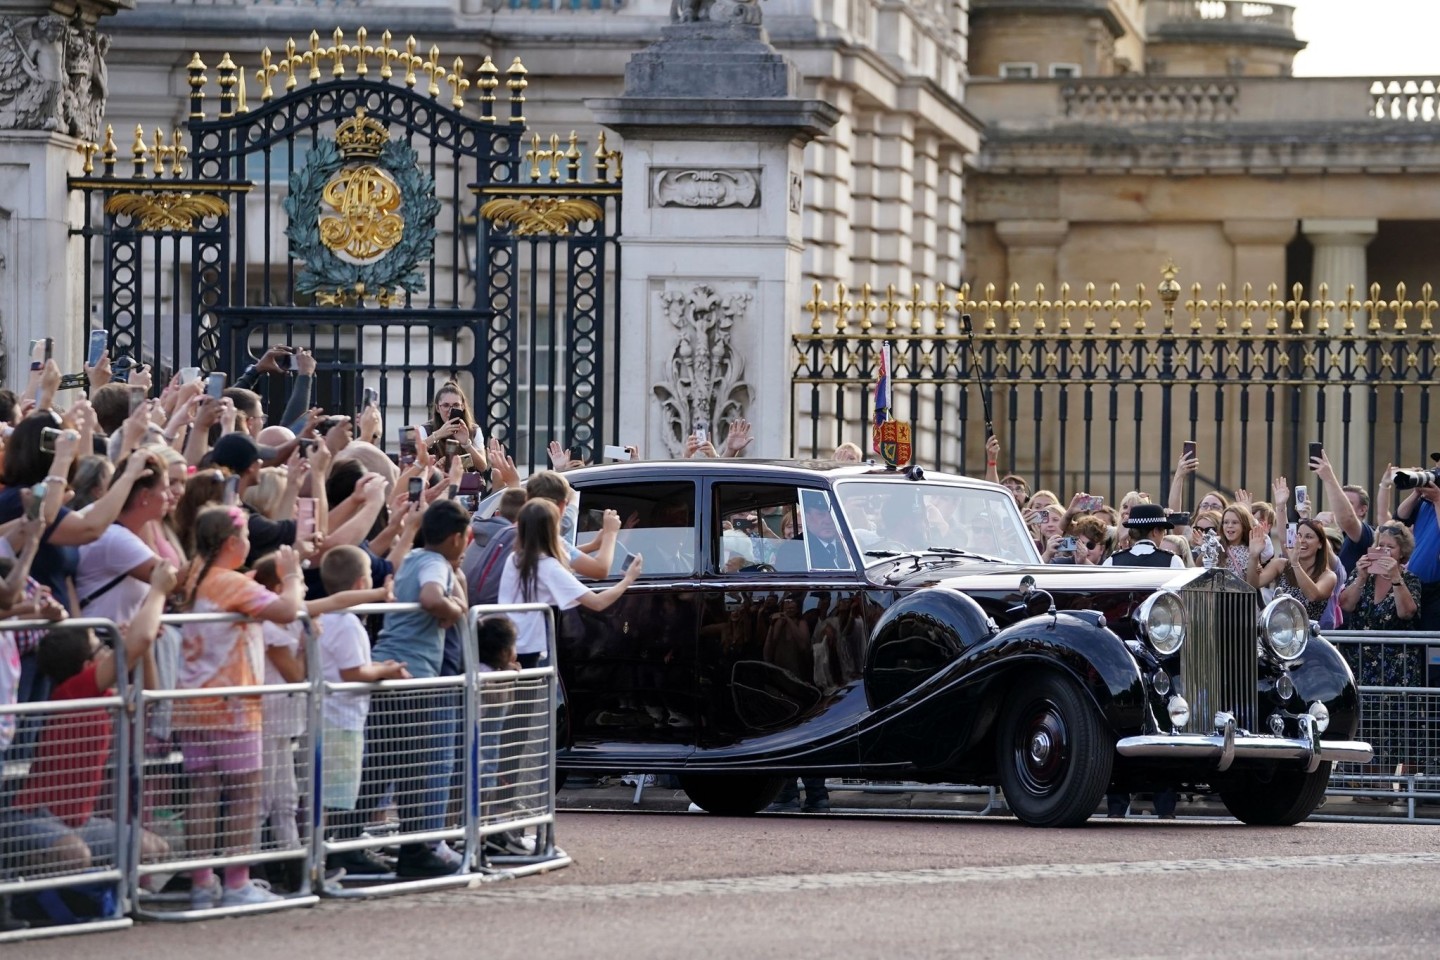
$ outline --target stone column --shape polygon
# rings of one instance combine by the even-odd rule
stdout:
[[[851,280],[857,289],[865,282],[878,286],[893,279],[893,274],[888,275],[879,265],[878,241],[879,203],[877,196],[878,172],[876,162],[879,117],[876,112],[860,110],[849,120],[853,130],[850,225],[852,273]]]
[[[1028,299],[1034,295],[1035,284],[1043,283],[1048,294],[1054,294],[1058,285],[1058,250],[1068,234],[1069,224],[1067,220],[1002,220],[995,224],[996,235],[1007,250],[1007,271],[1005,292],[1012,283],[1019,283],[1021,296]]]
[[[923,282],[929,287],[939,279],[945,278],[948,284],[948,274],[939,271],[937,254],[938,234],[939,139],[935,134],[926,132],[915,139],[912,186],[913,198],[912,249],[910,263],[913,273],[914,282]],[[932,295],[933,291],[927,289],[926,296]]]
[[[1378,232],[1378,221],[1373,219],[1309,219],[1301,221],[1301,231],[1311,241],[1313,248],[1312,280],[1308,294],[1312,299],[1318,296],[1320,283],[1328,284],[1329,298],[1337,301],[1346,297],[1350,285],[1354,285],[1357,300],[1364,300],[1368,296],[1367,245]],[[1342,480],[1372,486],[1378,470],[1368,459],[1370,432],[1361,392],[1357,390],[1351,396],[1352,409],[1349,427],[1342,421],[1345,387],[1327,387],[1324,391],[1326,415],[1322,439],[1328,456]],[[1338,330],[1338,317],[1332,314],[1330,330]],[[1328,371],[1331,378],[1338,378],[1338,371]],[[1357,331],[1363,335],[1363,327],[1357,324]]]
[[[831,132],[805,147],[806,162],[804,244],[804,274],[824,285],[827,297],[835,282],[851,283],[853,274],[851,259],[852,164],[851,153],[854,135],[849,114],[854,100],[853,90],[841,84],[821,83],[819,94],[843,113]]]
[[[955,149],[942,149],[939,161],[939,179],[937,183],[937,240],[936,238],[938,280],[956,289],[965,276],[963,201],[963,153]]]
[[[624,136],[627,177],[622,230],[624,277],[621,291],[623,359],[621,393],[622,442],[640,442],[649,457],[678,456],[697,419],[707,419],[718,442],[733,418],[749,418],[757,435],[748,452],[752,456],[782,456],[789,452],[793,420],[790,337],[809,292],[802,290],[804,144],[833,127],[840,112],[823,101],[798,99],[798,72],[768,42],[755,2],[724,1],[736,10],[722,12],[717,0],[714,21],[675,23],[663,29],[662,40],[631,57],[621,98],[588,101],[598,121]]]
[[[874,172],[875,193],[874,220],[875,257],[886,283],[895,282],[899,294],[907,295],[913,278],[915,225],[915,119],[905,114],[892,113],[879,116],[875,146],[876,168]]]
[[[0,5],[0,351],[0,376],[6,386],[22,389],[28,376],[28,344],[32,339],[54,338],[54,356],[64,373],[80,371],[89,317],[83,299],[83,246],[68,233],[83,213],[69,191],[65,176],[80,173],[81,161],[77,148],[81,140],[97,141],[109,85],[104,60],[110,42],[94,28],[100,17],[133,6],[133,0],[5,0]]]
[[[1256,291],[1265,291],[1272,282],[1284,287],[1286,278],[1286,250],[1296,232],[1295,220],[1238,219],[1224,221],[1223,226],[1226,238],[1232,245],[1233,263],[1231,277],[1231,292],[1238,295],[1244,283],[1251,283]]]

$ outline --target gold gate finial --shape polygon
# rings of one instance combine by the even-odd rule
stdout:
[[[479,92],[479,99],[481,114],[480,118],[481,122],[496,123],[494,108],[496,100],[495,91],[499,85],[498,70],[491,57],[487,55],[477,71],[478,77],[475,84]]]
[[[1167,333],[1173,329],[1173,317],[1175,304],[1181,291],[1181,287],[1176,278],[1180,270],[1172,259],[1168,257],[1161,268],[1162,280],[1156,290],[1163,303],[1164,315],[1164,328]]]
[[[205,74],[206,66],[197,50],[187,66],[189,87],[191,87],[190,104],[190,117],[196,119],[204,119],[203,102],[205,98],[204,87],[207,82],[207,78]]]
[[[508,76],[507,87],[510,92],[511,115],[510,123],[516,125],[525,124],[524,107],[525,99],[524,91],[528,85],[527,75],[528,71],[524,66],[520,57],[516,56],[507,72]]]

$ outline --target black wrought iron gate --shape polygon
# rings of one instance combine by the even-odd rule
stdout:
[[[620,159],[599,134],[592,143],[526,132],[526,70],[518,58],[503,72],[487,56],[472,73],[460,58],[443,62],[438,48],[357,32],[351,43],[336,29],[327,45],[314,32],[303,47],[290,40],[279,55],[266,48],[249,71],[223,55],[212,83],[199,53],[190,63],[187,132],[136,131],[127,154],[107,127],[106,143],[85,145],[85,173],[70,182],[86,199],[81,234],[92,269],[85,290],[97,323],[111,333],[112,354],[153,363],[164,373],[189,365],[236,375],[275,342],[307,347],[318,357],[316,402],[333,412],[353,413],[363,386],[378,388],[392,443],[397,426],[426,420],[435,388],[449,378],[461,382],[486,433],[502,438],[520,462],[542,462],[550,438],[585,452],[614,439],[617,400]],[[279,409],[287,385],[274,383],[273,409]]]

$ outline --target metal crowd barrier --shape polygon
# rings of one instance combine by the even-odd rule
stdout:
[[[310,795],[313,755],[302,734],[278,753],[267,749],[273,727],[293,711],[296,699],[307,705],[315,686],[310,680],[291,684],[205,687],[196,689],[147,689],[135,682],[131,788],[139,803],[130,854],[130,882],[136,893],[135,916],[155,920],[195,920],[313,905],[319,900],[312,888],[310,837],[298,817],[294,836],[281,828],[280,818],[271,818],[270,841],[264,840],[267,796],[288,780],[283,767],[266,761],[290,760],[298,797]],[[233,903],[222,879],[223,871],[292,863],[297,888],[270,902]],[[165,615],[156,658],[179,658],[185,631],[264,625],[233,613]],[[319,650],[307,617],[296,621],[308,650]],[[190,884],[170,882],[180,874],[189,874]],[[196,887],[199,874],[212,878],[204,887]]]
[[[471,609],[468,619],[472,632],[481,618],[530,608],[544,614],[549,660],[544,666],[516,671],[472,672],[479,717],[477,732],[478,760],[473,769],[475,776],[474,847],[486,853],[486,866],[516,877],[546,871],[570,863],[569,857],[554,844],[556,719],[559,689],[554,612],[547,604],[512,607],[480,606]],[[496,845],[496,838],[513,836],[534,827],[534,850],[516,850],[513,843]]]
[[[1317,814],[1317,819],[1375,822],[1410,822],[1440,825],[1440,636],[1409,631],[1333,631],[1324,635],[1339,648],[1355,673],[1361,698],[1361,723],[1358,738],[1373,744],[1376,757],[1368,764],[1339,764],[1334,768],[1325,806]]]
[[[112,889],[111,905],[92,921],[0,933],[0,940],[129,926],[131,919],[192,920],[313,905],[321,897],[373,896],[517,877],[569,865],[554,839],[554,744],[558,678],[553,662],[539,669],[483,671],[476,659],[475,628],[483,616],[531,611],[543,614],[551,651],[556,631],[548,605],[474,607],[457,626],[464,661],[462,675],[367,684],[326,681],[317,627],[300,618],[308,675],[302,683],[174,689],[174,676],[185,631],[257,623],[232,613],[167,615],[156,648],[162,683],[144,690],[138,665],[127,678],[121,661],[112,697],[0,706],[0,724],[8,717],[48,724],[105,710],[114,732],[100,798],[110,829],[85,864],[43,859],[31,850],[40,820],[15,806],[32,763],[18,748],[5,758],[5,790],[0,793],[0,907],[26,906],[45,891]],[[235,903],[209,884],[197,891],[193,875],[257,867],[288,881],[281,900]],[[439,876],[408,876],[403,855],[423,849],[454,864],[454,872]],[[326,881],[326,862],[364,851],[373,871],[358,870]],[[64,627],[92,627],[124,651],[117,628],[107,620],[69,620]],[[357,616],[419,611],[418,603],[352,607]],[[0,629],[55,629],[51,622],[11,622]],[[368,715],[356,724],[353,709],[362,693],[370,698]]]
[[[478,878],[512,878],[568,865],[570,859],[554,845],[553,756],[557,676],[553,664],[536,670],[482,672],[476,659],[475,630],[481,616],[529,611],[545,616],[548,648],[554,651],[554,620],[548,605],[473,607],[460,623],[465,675],[364,684],[322,681],[321,695],[312,702],[311,727],[321,773],[313,803],[316,819],[316,876],[329,863],[344,865],[347,853],[366,852],[371,860],[321,891],[325,896],[350,897],[376,896],[472,884]],[[344,735],[323,721],[324,706],[338,698],[368,692],[371,697],[363,747],[362,775],[353,813],[326,804],[323,793],[348,746]],[[457,871],[439,876],[408,876],[407,859],[420,854],[421,845],[457,864]],[[357,616],[419,609],[416,604],[382,604],[353,608]],[[536,829],[533,850],[520,831]],[[320,676],[318,664],[311,662],[310,676]]]
[[[130,836],[129,794],[125,787],[129,743],[126,707],[129,695],[123,638],[114,624],[106,620],[72,619],[59,624],[51,621],[8,621],[0,624],[0,632],[89,630],[114,650],[116,677],[114,693],[99,697],[0,705],[0,736],[8,729],[13,737],[0,753],[4,773],[0,781],[0,922],[0,941],[116,929],[129,926],[130,889],[125,868]],[[79,771],[95,766],[101,771],[93,809],[88,811]],[[96,737],[108,725],[108,736]]]

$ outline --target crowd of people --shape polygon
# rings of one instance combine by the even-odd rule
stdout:
[[[1374,499],[1364,485],[1342,483],[1323,449],[1314,449],[1308,464],[1313,483],[1292,488],[1288,477],[1275,477],[1267,501],[1244,491],[1204,490],[1193,504],[1185,503],[1185,490],[1201,463],[1188,445],[1174,467],[1173,478],[1163,504],[1143,490],[1124,491],[1117,503],[1081,490],[1064,500],[1050,489],[1032,490],[1025,477],[998,475],[999,445],[993,437],[987,448],[988,479],[1007,486],[1021,511],[1044,562],[1085,565],[1220,566],[1256,587],[1265,601],[1282,594],[1296,598],[1323,629],[1357,631],[1440,630],[1440,487],[1422,484],[1397,497],[1393,465],[1382,471]],[[1421,681],[1423,665],[1416,649],[1397,645],[1380,655],[1365,656],[1347,649],[1358,678],[1367,685],[1412,684]]]
[[[385,425],[371,393],[356,411],[325,411],[311,406],[316,361],[307,350],[271,348],[232,384],[189,368],[157,386],[143,365],[118,382],[107,356],[87,368],[83,392],[67,395],[54,360],[36,366],[22,395],[0,390],[0,620],[38,621],[33,629],[0,630],[0,704],[98,698],[115,689],[122,661],[148,689],[198,690],[303,682],[315,661],[332,684],[437,677],[464,672],[460,623],[482,583],[476,563],[493,532],[466,509],[486,482],[512,487],[510,550],[484,569],[491,600],[604,608],[644,569],[638,556],[618,584],[596,594],[574,576],[608,572],[616,524],[577,550],[573,543],[574,498],[560,473],[539,470],[524,485],[501,444],[483,438],[462,387],[449,381],[438,388],[412,455],[397,463],[379,447]],[[303,816],[294,748],[307,723],[302,698],[189,695],[155,702],[146,717],[145,756],[161,773],[144,781],[142,855],[147,860],[229,858],[232,867],[196,870],[177,881],[196,908],[266,903],[281,896],[244,858],[263,849],[299,848]],[[0,713],[0,878],[35,877],[114,861],[112,712],[96,709],[46,715]],[[460,749],[458,703],[376,696],[350,688],[325,699],[323,798],[331,838],[347,841],[395,816],[402,834],[436,830],[445,815]],[[547,633],[537,614],[482,620],[473,654],[481,671],[510,670],[545,662]],[[434,877],[454,873],[464,859],[443,842],[403,843],[394,858],[356,849],[329,857],[328,874]],[[526,736],[513,724],[481,742],[487,785],[503,790],[502,744]],[[271,377],[290,378],[289,400],[279,422],[269,423],[259,388]],[[164,613],[239,613],[248,620],[161,625]],[[492,853],[533,853],[535,839],[518,833],[490,839]],[[412,606],[362,621],[349,608],[387,600]],[[163,832],[151,820],[159,808],[177,808],[180,831]],[[119,625],[118,637],[67,624],[99,617]]]

